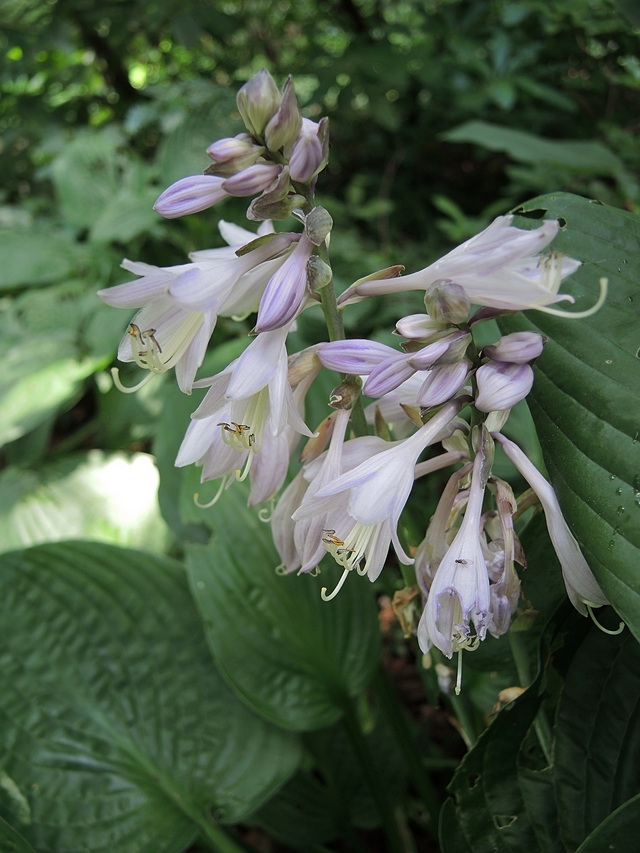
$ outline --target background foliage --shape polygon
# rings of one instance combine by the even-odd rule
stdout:
[[[241,486],[229,492],[215,514],[194,507],[198,472],[172,468],[195,399],[180,395],[171,376],[159,378],[131,397],[114,390],[108,370],[128,317],[101,304],[95,290],[123,281],[122,256],[159,265],[183,263],[187,252],[220,244],[218,217],[243,223],[240,201],[168,224],[152,211],[153,200],[170,182],[207,167],[206,145],[240,129],[234,91],[263,65],[280,81],[292,72],[305,116],[331,118],[332,153],[318,192],[336,220],[331,257],[339,286],[392,262],[419,269],[512,208],[525,228],[546,214],[566,220],[556,245],[586,262],[569,286],[576,297],[590,296],[600,274],[611,278],[609,303],[597,317],[571,325],[536,314],[503,322],[510,329],[536,327],[551,339],[539,363],[530,410],[521,403],[506,429],[548,470],[599,580],[635,635],[639,637],[637,555],[640,539],[640,479],[637,363],[640,53],[638,4],[605,0],[377,0],[181,0],[4,0],[0,5],[0,323],[0,568],[1,602],[0,850],[163,850],[385,850],[394,836],[397,850],[598,852],[610,844],[622,852],[637,837],[640,753],[637,702],[640,653],[631,632],[608,638],[562,606],[564,590],[539,516],[522,533],[529,562],[523,589],[537,620],[467,656],[463,696],[438,694],[452,673],[438,657],[422,662],[413,641],[405,642],[388,602],[403,581],[391,565],[374,587],[348,584],[329,608],[312,578],[277,578],[268,529],[246,510]],[[386,341],[396,318],[422,307],[417,294],[355,305],[345,317],[350,332]],[[442,485],[437,477],[418,485],[401,523],[409,543],[419,542]],[[205,369],[213,374],[238,353],[237,324],[220,321]],[[325,337],[320,317],[311,310],[299,320],[300,348]],[[331,377],[310,398],[306,414],[312,426],[324,417]],[[494,717],[501,689],[530,684],[530,689]],[[521,485],[503,457],[497,471]]]

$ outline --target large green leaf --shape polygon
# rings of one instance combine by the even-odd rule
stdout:
[[[77,266],[84,253],[78,244],[74,244],[64,232],[41,231],[34,229],[24,229],[7,232],[0,232],[0,289],[11,288],[26,285],[37,285],[48,284],[69,276]]]
[[[631,213],[567,194],[544,196],[525,204],[514,221],[519,227],[533,227],[540,218],[560,218],[562,227],[552,247],[584,262],[582,266],[561,287],[575,296],[580,310],[596,300],[600,276],[609,278],[608,301],[596,315],[584,320],[568,320],[533,311],[500,319],[503,332],[532,329],[550,338],[535,367],[536,379],[528,400],[543,450],[545,461],[565,514],[601,586],[636,636],[640,636],[640,419],[640,363],[637,356],[640,307],[640,219]]]
[[[636,853],[640,834],[640,793],[638,795],[621,806],[606,819],[584,842],[576,853],[601,853],[605,851],[609,853]]]
[[[555,757],[556,768],[555,785],[561,836],[568,850],[575,850],[594,829],[613,811],[640,792],[640,645],[628,631],[613,637],[603,633],[594,626],[574,658],[568,674],[557,711]]]
[[[96,450],[44,465],[36,470],[23,470],[16,467],[6,468],[0,475],[0,552],[63,539],[81,538],[132,546],[163,554],[169,542],[169,532],[160,515],[157,501],[158,473],[151,456],[144,454],[105,453]]]
[[[259,520],[255,511],[246,508],[246,490],[235,483],[210,513],[215,532],[213,548],[190,546],[187,564],[192,591],[206,625],[209,641],[219,667],[240,696],[266,718],[295,730],[309,730],[329,725],[340,717],[347,697],[356,695],[369,684],[379,657],[379,633],[373,597],[366,579],[351,576],[335,600],[328,602],[321,600],[321,587],[334,585],[339,575],[336,565],[323,566],[321,577],[277,575],[275,569],[280,561],[271,540],[270,528]]]
[[[0,696],[0,766],[5,777],[0,789],[0,811],[38,851],[111,850],[123,853],[177,853],[189,845],[201,826],[212,826],[209,836],[222,831],[206,817],[216,811],[228,821],[238,820],[260,805],[295,770],[299,755],[297,740],[253,715],[228,689],[212,663],[180,565],[151,555],[95,543],[60,543],[0,556],[0,664],[4,686]]]
[[[36,853],[33,847],[14,829],[4,820],[0,818],[0,853]]]

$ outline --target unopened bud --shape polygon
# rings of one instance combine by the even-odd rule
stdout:
[[[282,93],[282,99],[276,112],[270,119],[266,126],[264,135],[266,144],[269,150],[277,152],[283,149],[286,157],[299,134],[302,124],[302,118],[296,97],[291,76],[289,76],[284,85]]]
[[[437,321],[458,325],[467,322],[470,308],[470,301],[464,289],[449,279],[437,281],[430,285],[425,294],[424,300],[427,311],[430,317]]]
[[[259,197],[252,202],[247,211],[247,219],[254,221],[262,221],[267,219],[280,220],[288,218],[293,210],[305,201],[298,194],[289,194],[290,188],[289,171],[286,165],[279,174],[277,180]]]
[[[315,293],[330,283],[332,279],[332,268],[327,264],[318,256],[312,255],[307,262],[307,288],[311,293]]]
[[[523,364],[529,362],[540,356],[547,339],[537,333],[524,331],[510,334],[501,338],[497,344],[484,347],[483,354],[495,361]]]
[[[326,209],[320,206],[316,206],[312,210],[306,217],[305,226],[308,238],[314,245],[319,246],[325,241],[333,226],[333,222],[332,218]]]
[[[478,410],[484,412],[502,411],[513,407],[516,403],[525,398],[531,389],[534,376],[532,368],[527,364],[519,364],[490,361],[479,368],[476,373],[476,378],[478,390],[475,401],[475,405]]]
[[[333,390],[330,395],[329,404],[333,409],[352,409],[361,393],[361,381],[359,377],[350,376],[337,386]]]
[[[328,416],[317,426],[314,435],[306,443],[300,455],[299,461],[308,463],[317,458],[325,450],[333,432],[336,413],[335,411]]]
[[[231,195],[239,197],[244,197],[254,195],[270,187],[277,178],[282,170],[282,166],[274,164],[256,164],[232,176],[224,181],[223,186],[224,190]]]
[[[445,322],[435,320],[427,314],[414,314],[400,319],[396,324],[396,328],[394,334],[413,340],[424,342],[431,341],[443,336],[448,329],[449,324]]]
[[[418,392],[417,399],[418,404],[424,408],[429,408],[443,404],[454,397],[466,381],[471,364],[468,360],[464,359],[457,363],[434,367],[428,374]]]
[[[241,134],[237,137],[222,139],[212,144],[206,151],[215,162],[205,170],[204,174],[222,177],[230,177],[254,165],[266,149],[262,146],[256,145],[248,134]]]
[[[245,83],[237,93],[237,106],[245,125],[251,134],[260,138],[268,122],[278,109],[281,101],[281,95],[274,80],[268,71],[264,68]]]
[[[293,389],[304,379],[313,374],[317,374],[323,366],[317,354],[317,348],[313,346],[291,356],[290,355],[288,367],[288,382]]]

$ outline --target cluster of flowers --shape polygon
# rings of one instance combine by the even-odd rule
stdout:
[[[425,269],[400,278],[401,267],[390,268],[356,282],[335,301],[327,250],[332,221],[324,209],[312,206],[315,180],[328,161],[328,120],[316,124],[301,117],[290,78],[280,92],[267,71],[261,71],[240,90],[237,105],[248,132],[213,143],[207,151],[214,162],[205,175],[181,179],[159,196],[155,209],[169,218],[200,211],[229,195],[252,196],[247,218],[264,221],[256,235],[222,221],[219,229],[230,247],[193,253],[188,264],[163,269],[126,260],[122,265],[139,279],[99,292],[104,302],[117,307],[141,307],[126,332],[117,356],[150,371],[144,380],[175,367],[180,389],[209,388],[189,425],[175,465],[201,464],[203,481],[221,480],[214,502],[236,480],[250,479],[250,507],[275,499],[285,482],[290,460],[301,435],[307,437],[300,471],[281,494],[270,520],[283,572],[314,572],[327,551],[344,570],[336,589],[321,596],[331,600],[353,570],[375,581],[384,566],[391,543],[401,563],[414,565],[425,607],[416,632],[425,653],[433,645],[447,655],[476,648],[488,632],[496,637],[506,633],[521,594],[515,563],[525,564],[512,519],[521,509],[509,485],[491,472],[496,441],[541,501],[571,601],[582,614],[607,602],[563,517],[553,489],[522,451],[501,433],[511,408],[529,393],[533,380],[532,362],[541,354],[546,340],[534,333],[510,334],[478,352],[471,333],[476,324],[504,313],[532,308],[562,315],[552,304],[573,298],[558,293],[561,282],[580,262],[554,252],[541,254],[558,232],[558,222],[550,220],[530,232],[513,227],[510,215],[497,218],[487,229]],[[395,332],[404,339],[400,350],[365,340],[342,340],[339,310],[362,298],[412,289],[424,290],[426,312],[399,319]],[[459,466],[451,476],[421,543],[412,556],[401,545],[396,528],[415,479],[449,466]],[[195,380],[218,316],[243,317],[258,312],[252,340],[240,357],[215,376]],[[287,337],[301,311],[322,301],[333,340],[288,356]],[[345,376],[330,400],[333,410],[313,432],[304,421],[304,397],[323,366]],[[363,412],[378,434],[349,435],[363,382],[363,393],[377,400]],[[285,219],[293,213],[304,225],[301,233],[275,233],[269,219]],[[566,316],[582,317],[598,309],[606,295],[606,280],[600,280],[601,296],[591,310]],[[441,443],[443,452],[419,462],[425,448]],[[471,406],[473,429],[459,413]],[[486,509],[485,494],[492,495],[495,509]],[[472,303],[482,307],[470,316]]]

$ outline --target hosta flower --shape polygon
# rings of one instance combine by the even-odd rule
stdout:
[[[588,609],[605,605],[610,603],[598,584],[563,516],[557,497],[553,488],[518,446],[499,433],[493,433],[494,439],[500,442],[506,455],[526,480],[537,495],[544,510],[546,523],[551,541],[561,566],[563,577],[569,598],[576,609],[583,615],[587,615]]]
[[[511,409],[515,404],[526,397],[529,393],[533,384],[534,376],[531,366],[527,364],[517,364],[490,361],[476,370],[476,380],[478,388],[475,401],[475,405],[478,410],[483,412],[502,411]]]
[[[486,483],[483,474],[486,453],[480,448],[474,461],[471,486],[463,521],[455,537],[440,562],[434,575],[418,630],[418,637],[421,648],[426,652],[432,643],[448,657],[465,649],[473,650],[486,635],[490,614],[489,578],[481,540],[481,527],[482,505]]]
[[[254,331],[259,332],[272,331],[292,321],[299,314],[307,295],[307,262],[314,248],[304,232],[293,251],[270,279],[260,301],[256,326]]]
[[[404,552],[397,535],[397,524],[412,487],[417,459],[422,451],[441,437],[442,430],[448,426],[463,405],[457,401],[452,401],[412,436],[371,458],[319,489],[314,498],[298,509],[293,516],[294,521],[324,513],[331,519],[331,526],[326,529],[323,541],[326,548],[344,569],[342,578],[333,594],[340,588],[350,571],[357,567],[360,573],[366,572],[371,580],[375,580],[381,572],[391,541],[401,562],[409,564],[414,561]]]
[[[501,216],[483,231],[423,270],[398,278],[358,283],[347,289],[338,300],[342,305],[368,296],[412,290],[426,290],[435,282],[445,279],[456,283],[464,289],[471,302],[507,311],[515,311],[533,308],[562,316],[585,317],[599,309],[606,295],[606,280],[600,280],[601,293],[596,305],[587,311],[570,314],[548,306],[563,300],[574,302],[573,296],[559,293],[560,282],[580,266],[581,261],[553,252],[547,255],[538,254],[556,237],[559,227],[557,220],[545,220],[540,227],[529,231],[512,227],[513,216]]]
[[[190,394],[197,368],[201,365],[219,313],[234,307],[230,298],[235,287],[248,275],[240,291],[243,296],[247,296],[247,286],[261,294],[271,275],[286,258],[276,258],[274,264],[265,266],[265,262],[287,250],[298,235],[277,235],[268,242],[239,257],[234,254],[229,258],[223,249],[220,256],[199,259],[194,263],[164,268],[124,260],[122,266],[141,277],[137,280],[99,291],[98,295],[110,306],[125,308],[143,306],[132,320],[118,350],[118,360],[125,362],[134,362],[150,372],[142,382],[132,388],[123,388],[115,372],[114,378],[122,391],[135,391],[155,374],[163,373],[174,367],[181,390]],[[260,295],[250,295],[255,303]]]

